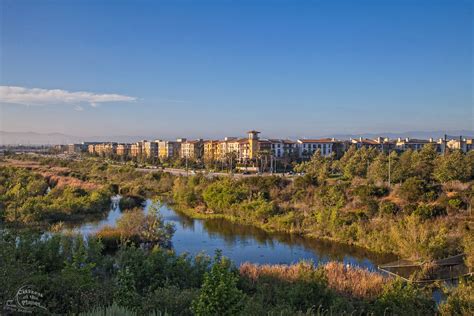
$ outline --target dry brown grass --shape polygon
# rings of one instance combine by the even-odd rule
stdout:
[[[70,172],[70,169],[65,167],[59,167],[55,166],[43,165],[35,161],[27,161],[8,159],[4,162],[0,163],[0,165],[4,165],[16,167],[21,168],[26,168],[34,171],[46,178],[47,178],[50,183],[54,183],[58,187],[70,187],[81,188],[87,190],[92,190],[99,189],[103,186],[94,182],[85,181],[72,177],[63,174]]]
[[[459,192],[468,190],[469,188],[472,184],[472,182],[462,183],[464,182],[458,181],[451,181],[447,182],[442,185],[445,192],[452,191],[457,191]]]
[[[123,237],[123,231],[114,227],[106,226],[105,226],[96,233],[96,236],[102,239],[119,239]]]
[[[329,288],[347,297],[361,299],[373,299],[380,295],[384,285],[390,280],[380,274],[363,269],[344,265],[343,263],[331,262],[320,267],[326,276]],[[270,277],[290,282],[295,282],[299,280],[304,280],[304,277],[316,271],[318,268],[307,262],[303,262],[293,265],[257,265],[249,263],[245,263],[240,266],[240,274],[254,281],[263,276]]]
[[[274,278],[290,282],[294,282],[301,279],[302,275],[315,270],[314,266],[306,262],[302,262],[297,264],[291,265],[258,265],[246,262],[241,265],[239,269],[241,275],[249,278],[252,280],[257,280],[260,276],[274,277]]]
[[[70,187],[81,188],[86,190],[90,190],[101,189],[102,185],[95,183],[81,180],[73,177],[67,176],[58,175],[54,173],[50,172],[39,172],[43,177],[47,178],[51,182],[55,183],[55,187],[56,186],[60,188],[65,187]]]
[[[341,263],[331,262],[323,266],[323,267],[327,277],[329,287],[341,294],[351,297],[363,299],[373,299],[382,293],[383,287],[390,280],[378,273],[368,271],[368,270],[347,266]]]

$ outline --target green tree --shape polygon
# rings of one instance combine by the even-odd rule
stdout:
[[[135,309],[140,303],[140,297],[137,291],[135,283],[135,277],[128,267],[124,267],[118,271],[116,279],[116,289],[114,295],[114,301],[118,303],[121,307],[122,306]]]
[[[345,153],[345,155],[341,158],[340,165],[342,170],[345,177],[351,179],[355,177],[366,177],[367,173],[368,167],[378,154],[377,149],[373,148],[366,149],[368,148],[364,147],[358,150],[353,146]]]
[[[393,183],[402,182],[409,178],[414,176],[415,174],[413,167],[414,152],[410,149],[403,152],[400,156],[395,152],[391,152],[391,182]]]
[[[237,283],[239,278],[237,273],[232,270],[230,261],[222,256],[220,251],[217,251],[215,256],[214,263],[210,271],[205,274],[203,284],[201,288],[199,296],[193,302],[192,306],[193,312],[197,315],[236,315],[243,307],[242,302],[244,295],[242,291],[237,288]]]
[[[300,172],[304,172],[306,173],[315,179],[317,179],[318,183],[322,183],[329,177],[330,171],[330,162],[327,158],[323,157],[319,148],[312,156],[310,161],[303,162],[295,167],[295,171]]]
[[[442,183],[454,180],[465,181],[470,178],[470,172],[471,172],[469,163],[466,157],[462,153],[461,151],[457,150],[455,151],[449,152],[445,155],[439,156],[436,160],[436,164],[434,170],[434,175],[435,179]]]
[[[384,182],[388,180],[388,156],[384,153],[380,153],[370,165],[368,171],[368,179],[369,179],[376,182],[378,181],[382,181]]]
[[[469,169],[469,178],[472,179],[474,178],[474,151],[472,150],[466,154],[466,159]]]
[[[224,180],[215,182],[211,184],[203,191],[202,195],[204,201],[208,207],[210,209],[217,213],[224,213],[232,210],[233,206],[243,201],[247,196],[247,190],[241,186],[236,185],[235,181],[226,179]]]
[[[426,145],[419,151],[414,153],[413,158],[413,164],[411,168],[417,176],[424,180],[432,180],[434,171],[436,158],[439,156],[434,145]]]

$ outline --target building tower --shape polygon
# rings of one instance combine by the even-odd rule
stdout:
[[[260,132],[253,130],[246,132],[248,133],[249,143],[249,157],[250,159],[254,159],[258,156],[257,155],[259,148],[259,138],[258,134],[260,134]]]

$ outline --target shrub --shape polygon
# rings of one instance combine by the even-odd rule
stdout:
[[[446,210],[443,208],[437,205],[429,204],[419,204],[413,213],[415,215],[419,217],[424,220],[431,219],[437,217],[437,216],[446,215]]]
[[[418,204],[416,203],[410,203],[406,205],[405,205],[403,209],[403,213],[406,215],[410,215],[414,213],[418,206]]]
[[[388,215],[396,215],[399,211],[399,207],[394,203],[390,201],[382,201],[379,206],[379,210],[381,214]]]
[[[243,201],[247,196],[247,190],[246,190],[240,186],[236,186],[234,182],[226,179],[226,180],[217,181],[209,185],[202,193],[203,199],[207,206],[212,210],[217,213],[224,213],[230,210],[237,204]]]
[[[463,205],[464,204],[462,200],[458,198],[448,199],[448,208],[452,211],[456,211],[460,210]]]
[[[275,214],[277,210],[274,203],[266,201],[262,196],[258,196],[258,198],[250,201],[246,201],[240,204],[239,209],[241,208],[245,213],[245,216],[249,218],[254,218],[262,222],[267,222],[269,218]]]
[[[79,314],[79,316],[136,316],[139,314],[138,313],[132,310],[118,305],[114,302],[112,305],[104,307],[96,307],[90,311],[88,312],[84,312]],[[155,313],[153,313],[149,315],[159,315],[161,314]],[[162,316],[166,316],[166,314],[162,314]]]
[[[463,245],[464,251],[466,254],[465,262],[467,266],[472,270],[470,271],[474,270],[474,235],[471,231],[470,232],[468,227],[466,227],[467,232],[466,230],[463,240]]]
[[[400,280],[396,280],[386,285],[382,294],[376,301],[374,307],[376,315],[433,315],[435,312],[434,302],[428,294],[417,288],[413,285],[404,282]]]
[[[339,275],[337,271],[331,267],[326,268],[316,267],[310,262],[302,262],[292,265],[258,265],[247,263],[240,266],[240,274],[244,279],[246,287],[246,292],[256,293],[255,297],[260,298],[262,306],[277,306],[281,308],[288,308],[294,311],[305,311],[310,309],[315,306],[320,306],[327,308],[335,304],[337,300],[333,293],[328,287],[327,275],[331,276],[331,284],[335,290],[340,290],[345,294],[350,291],[348,288],[342,289],[340,281],[335,275]]]
[[[143,198],[135,196],[125,196],[120,199],[119,204],[121,210],[131,209],[136,207],[140,207],[143,202],[144,202]]]
[[[422,180],[414,177],[408,179],[400,186],[399,191],[399,195],[404,199],[409,202],[415,202],[420,200],[424,194],[425,192],[425,185],[426,187],[425,181]]]
[[[238,276],[236,272],[232,268],[229,260],[221,256],[221,252],[216,252],[216,255],[211,270],[204,275],[204,280],[198,297],[192,302],[192,309],[195,315],[235,315],[242,309],[244,296],[243,292],[237,288]]]
[[[191,311],[192,302],[197,296],[200,290],[192,288],[188,289],[183,289],[173,285],[173,286],[160,287],[146,297],[143,308],[145,313],[154,311],[158,307],[162,311],[170,314],[171,315],[178,315],[183,316],[188,315],[192,315],[192,309]]]
[[[474,281],[463,281],[456,287],[451,292],[446,301],[440,305],[439,310],[441,315],[457,315],[466,316],[474,314]]]

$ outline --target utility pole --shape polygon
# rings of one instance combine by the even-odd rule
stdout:
[[[444,137],[444,153],[442,154],[446,155],[447,151],[447,134],[445,134]]]
[[[271,174],[275,173],[274,172],[273,156],[274,155],[271,155],[270,158],[270,164]]]
[[[391,183],[391,154],[389,149],[388,164],[388,183],[390,189]]]
[[[185,157],[185,161],[186,171],[186,176],[190,175],[188,173],[188,156],[186,153]]]

